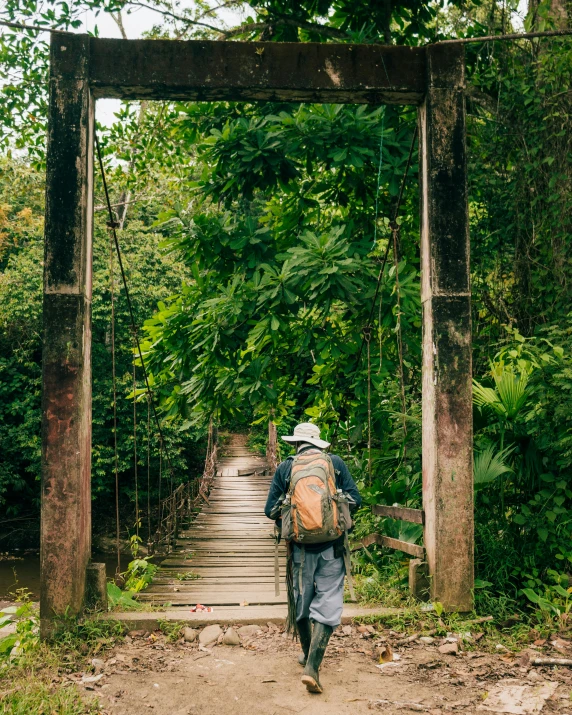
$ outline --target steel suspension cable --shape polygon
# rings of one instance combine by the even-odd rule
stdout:
[[[134,473],[135,495],[135,527],[137,539],[139,543],[139,504],[138,481],[137,458],[137,420],[136,371],[136,365],[134,360],[133,362],[133,436],[134,458]]]
[[[143,358],[137,327],[123,264],[122,257],[116,230],[116,222],[113,214],[102,157],[98,135],[95,133],[95,141],[99,164],[109,217],[108,227],[109,227],[113,237],[127,302],[131,325],[136,344],[138,354],[141,364],[147,392],[151,399],[151,403],[154,419],[156,423],[160,439],[161,448],[165,450],[165,454],[172,477],[174,471],[170,456],[167,450],[165,441],[155,404],[152,398],[152,392],[150,387],[148,375]]]
[[[383,161],[383,144],[384,134],[385,112],[385,106],[382,116],[382,118],[380,142],[377,181],[374,224],[374,232],[373,247],[375,247],[377,240],[377,234],[379,210],[379,196],[381,177],[381,173]]]
[[[402,180],[398,197],[390,224],[391,225],[396,223],[399,212],[410,167],[418,131],[418,126],[416,125],[412,139],[405,170]],[[372,320],[377,300],[381,286],[383,276],[389,253],[391,242],[388,241],[377,280],[376,287],[369,314],[366,328],[371,329]],[[360,348],[356,362],[356,365],[359,366],[365,342],[365,332],[361,340]]]
[[[372,459],[371,455],[372,439],[372,421],[371,398],[371,330],[364,334],[367,345],[367,367],[368,371],[367,394],[368,427],[368,486],[371,486],[372,480]]]
[[[121,570],[120,527],[119,490],[118,457],[117,432],[117,397],[116,374],[115,335],[115,304],[114,269],[113,253],[114,249],[111,234],[110,236],[110,278],[111,300],[111,339],[112,363],[113,414],[114,457],[115,485],[115,500],[116,534],[117,575]]]
[[[152,547],[152,534],[151,511],[150,482],[150,451],[151,413],[150,396],[147,392],[147,511],[148,533],[148,550],[150,551]]]
[[[163,512],[163,507],[161,495],[162,493],[162,455],[163,453],[160,445],[159,456],[159,468],[158,491],[158,503],[159,507],[158,522],[158,541],[160,545],[162,534]]]
[[[398,240],[399,226],[395,223],[392,227],[393,241],[393,250],[395,273],[396,294],[397,306],[397,337],[399,364],[399,370],[402,410],[403,416],[403,423],[404,439],[407,435],[406,416],[406,408],[405,385],[403,359],[403,346],[401,316],[401,298],[400,293],[399,270]]]

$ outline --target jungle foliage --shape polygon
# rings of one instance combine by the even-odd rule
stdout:
[[[144,325],[145,359],[180,468],[191,470],[189,452],[212,416],[223,426],[251,428],[261,443],[270,418],[284,434],[299,420],[315,420],[350,465],[366,499],[356,534],[379,528],[406,541],[420,538],[418,527],[372,517],[367,507],[374,503],[421,505],[419,234],[416,148],[399,212],[396,256],[390,228],[417,120],[414,108],[221,103],[125,104],[112,127],[99,129],[114,198],[131,197],[122,235],[139,319]],[[570,116],[572,52],[569,39],[467,45],[469,185],[471,228],[475,385],[475,483],[478,604],[491,610],[532,603],[547,614],[568,612],[572,501],[572,314],[570,310],[572,213]],[[21,77],[10,90],[11,111],[0,115],[6,146],[29,149],[27,159],[4,156],[0,180],[3,277],[0,283],[0,341],[6,346],[0,436],[8,456],[0,472],[0,496],[14,510],[18,488],[25,504],[37,499],[40,332],[42,138],[46,95],[30,88],[30,74],[46,67],[21,59],[31,48],[17,35],[2,39],[3,60]],[[387,41],[420,45],[440,37],[499,33],[510,29],[511,3],[449,4],[446,10],[437,3],[263,0],[249,4],[253,14],[236,27],[223,26],[202,2],[169,13],[162,2],[151,3],[160,21],[150,35],[305,41]],[[94,311],[95,494],[104,505],[112,493],[110,444],[108,236],[98,219]],[[129,16],[130,2],[52,3],[53,17],[30,0],[29,17],[70,27],[85,6]],[[129,396],[132,353],[125,309],[118,298],[122,396]],[[129,401],[124,399],[120,424],[125,501],[131,497]],[[526,26],[545,29],[556,25],[553,2],[532,5]],[[372,583],[394,557],[382,552],[357,566]],[[370,331],[366,331],[382,259],[391,241]],[[30,33],[29,42],[45,60],[45,45]],[[20,18],[15,3],[6,12]]]

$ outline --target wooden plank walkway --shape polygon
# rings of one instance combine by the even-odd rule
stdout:
[[[217,474],[207,503],[188,530],[181,532],[175,551],[163,561],[152,585],[138,596],[138,600],[158,604],[170,603],[175,608],[201,604],[211,606],[275,605],[286,604],[285,577],[285,546],[280,545],[280,596],[275,596],[273,524],[263,514],[271,476],[265,474],[266,466],[264,459],[246,449],[246,435],[233,435],[217,464]]]

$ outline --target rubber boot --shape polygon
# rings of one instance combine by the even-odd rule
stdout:
[[[323,691],[319,681],[319,669],[331,635],[334,628],[315,621],[310,648],[302,680],[309,692],[316,693],[322,693]]]
[[[300,643],[303,651],[299,656],[298,661],[300,665],[305,666],[307,659],[312,637],[312,626],[309,618],[304,618],[297,621],[298,634],[300,639]]]

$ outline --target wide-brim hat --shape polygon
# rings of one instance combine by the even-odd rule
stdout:
[[[320,430],[318,426],[310,423],[301,423],[296,426],[292,436],[282,436],[283,440],[290,443],[301,442],[306,442],[323,449],[330,447],[330,443],[320,438]]]

